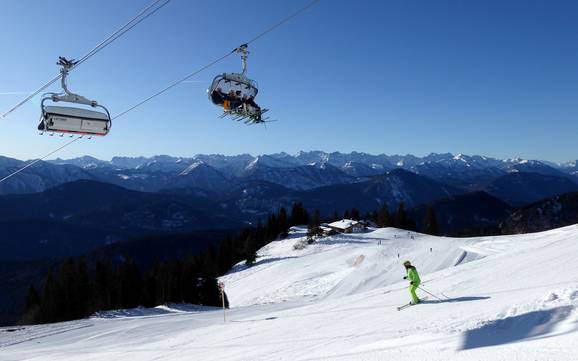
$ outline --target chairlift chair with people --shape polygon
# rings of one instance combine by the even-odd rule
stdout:
[[[235,50],[241,57],[243,69],[241,73],[224,73],[215,77],[212,82],[208,90],[209,99],[213,104],[223,107],[224,112],[221,117],[229,116],[238,121],[243,120],[247,124],[254,124],[263,123],[267,120],[261,116],[269,109],[262,109],[254,100],[258,93],[258,83],[246,77],[248,52],[246,43]]]

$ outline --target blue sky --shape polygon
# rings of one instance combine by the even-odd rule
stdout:
[[[248,76],[260,82],[258,101],[278,121],[264,126],[248,126],[217,118],[221,111],[207,100],[206,89],[215,74],[240,70],[240,59],[232,57],[115,121],[111,133],[105,138],[78,141],[57,155],[66,158],[89,154],[106,160],[115,155],[146,155],[163,154],[190,156],[198,153],[251,154],[313,150],[425,155],[433,151],[564,161],[578,159],[578,2],[573,0],[542,1],[374,0],[322,0],[317,6],[251,45]],[[217,1],[173,0],[166,7],[76,69],[69,78],[70,88],[107,106],[114,115],[242,43],[305,4],[307,0],[277,1]],[[0,4],[0,113],[24,97],[3,93],[32,91],[59,72],[55,63],[59,55],[79,58],[151,1],[86,0],[80,1],[2,0]],[[65,143],[68,139],[36,135],[40,102],[36,98],[0,122],[0,155],[24,159],[39,157]]]

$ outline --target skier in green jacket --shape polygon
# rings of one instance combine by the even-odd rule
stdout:
[[[407,274],[404,278],[410,280],[410,285],[409,289],[412,299],[411,304],[418,304],[420,301],[416,294],[416,290],[419,286],[421,282],[419,275],[416,269],[409,260],[405,260],[403,264],[406,269]]]

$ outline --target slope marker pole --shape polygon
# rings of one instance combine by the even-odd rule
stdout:
[[[223,282],[219,282],[218,285],[220,290],[222,302],[223,314],[223,322],[226,323],[226,311],[225,304],[224,291],[224,287],[225,287]]]

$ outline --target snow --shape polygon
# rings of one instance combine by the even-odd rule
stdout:
[[[464,159],[464,155],[460,153],[460,154],[455,155],[453,158],[453,160],[461,161],[464,162],[468,162],[466,161],[468,160]]]
[[[273,242],[260,250],[256,265],[249,267],[239,264],[223,278],[231,305],[224,324],[222,310],[172,305],[148,309],[123,310],[99,314],[89,319],[55,324],[0,329],[0,360],[363,360],[463,360],[467,361],[500,360],[576,360],[578,340],[578,225],[541,233],[495,237],[467,238],[441,238],[389,228],[358,234],[341,234],[324,238],[302,250],[293,250],[293,244],[305,237],[306,227],[293,228],[287,239]],[[442,299],[431,297],[422,304],[397,312],[396,307],[409,301],[407,282],[402,280],[404,270],[399,263],[408,258],[419,270],[424,288]]]
[[[273,156],[267,155],[258,155],[253,161],[249,162],[245,168],[245,170],[250,170],[256,167],[261,166],[276,168],[289,168],[293,167],[298,166],[293,158],[289,157],[285,157],[281,159]]]
[[[206,164],[202,161],[195,161],[179,174],[181,176],[187,175],[191,173],[193,170],[202,165],[204,165]],[[181,162],[181,160],[178,160],[178,162]]]
[[[336,221],[329,224],[327,226],[344,230],[352,226],[359,224],[359,222],[355,220],[348,219],[344,219],[342,220]]]

